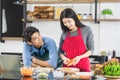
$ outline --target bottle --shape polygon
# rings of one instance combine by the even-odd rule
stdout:
[[[108,53],[108,59],[109,61],[112,57],[112,52],[110,50]]]
[[[56,6],[55,9],[55,19],[59,19],[60,17],[60,10],[61,6]]]
[[[85,19],[87,19],[87,15],[88,14],[84,13],[82,18]]]
[[[116,51],[114,49],[113,52],[112,58],[115,58],[116,56]]]
[[[86,19],[92,19],[92,14],[90,14],[92,13],[88,14],[88,18]]]
[[[79,20],[82,19],[82,15],[80,14],[78,14],[78,18]]]

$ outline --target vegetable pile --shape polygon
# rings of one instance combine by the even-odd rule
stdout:
[[[113,76],[120,76],[120,63],[118,59],[117,58],[113,58],[111,59],[106,62],[102,64],[98,64],[94,65],[96,66],[94,73],[94,75],[100,75]]]
[[[115,58],[111,60],[107,62],[106,62],[103,68],[103,71],[104,75],[113,76],[120,76],[120,63],[118,59]]]

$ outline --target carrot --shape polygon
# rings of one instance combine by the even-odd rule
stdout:
[[[90,76],[84,75],[80,75],[79,78],[82,79],[90,79]]]
[[[71,66],[73,64],[73,60],[72,59],[68,62],[67,66]]]
[[[103,68],[103,65],[101,64],[97,64],[95,65],[97,68],[101,68],[99,69]]]

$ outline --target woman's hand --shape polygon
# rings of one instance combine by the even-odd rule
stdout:
[[[60,56],[62,59],[64,64],[67,65],[68,65],[71,60],[64,55],[62,54],[60,54]]]
[[[81,59],[81,57],[80,56],[76,56],[76,57],[72,59],[72,65],[74,66],[79,63],[79,62]]]
[[[71,60],[69,58],[65,57],[64,56],[63,62],[66,66]]]

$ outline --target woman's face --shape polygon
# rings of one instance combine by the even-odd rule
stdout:
[[[43,42],[42,37],[39,32],[35,32],[31,37],[31,41],[32,45],[36,47],[36,48],[40,48],[43,44]]]
[[[69,31],[75,31],[77,28],[75,24],[75,21],[71,18],[63,18],[62,20],[64,25],[69,29],[71,30]]]

